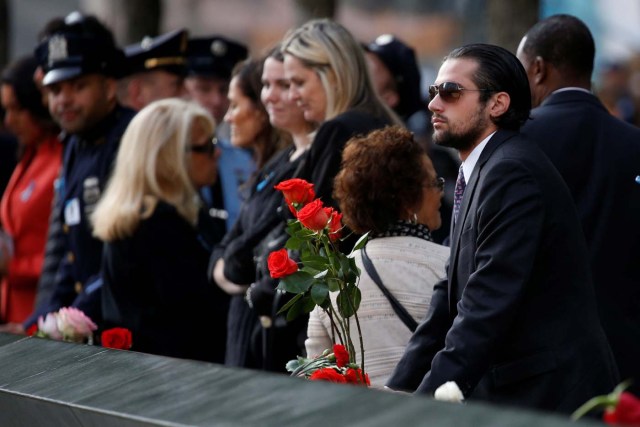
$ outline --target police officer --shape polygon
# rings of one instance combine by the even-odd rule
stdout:
[[[218,146],[221,151],[218,170],[219,176],[216,185],[201,190],[201,195],[209,210],[210,216],[215,220],[224,220],[228,230],[233,225],[238,214],[241,201],[240,187],[250,176],[255,168],[250,151],[232,146],[229,140],[229,128],[223,120],[229,105],[227,94],[232,71],[236,64],[247,57],[249,51],[242,44],[221,36],[212,36],[190,39],[187,47],[188,73],[185,83],[188,95],[211,113],[217,124],[216,134],[218,139]]]
[[[99,274],[103,244],[92,236],[89,218],[104,188],[124,130],[135,113],[118,105],[116,98],[116,79],[122,76],[124,60],[123,52],[116,47],[111,32],[93,16],[86,16],[74,11],[55,26],[48,26],[47,36],[37,47],[35,52],[44,72],[43,85],[46,89],[51,114],[66,135],[66,145],[63,160],[63,168],[58,189],[59,216],[54,219],[61,223],[64,234],[63,244],[66,254],[59,266],[52,295],[48,302],[41,305],[25,323],[27,327],[34,323],[39,316],[66,306],[77,306],[96,322],[101,321],[100,292],[101,280]]]
[[[182,28],[153,38],[147,36],[139,43],[133,44],[125,48],[129,75],[120,80],[118,86],[118,98],[122,104],[138,111],[150,103],[156,100],[173,97],[181,97],[185,95],[184,80],[187,71],[186,62],[186,57],[188,38],[188,32]]]

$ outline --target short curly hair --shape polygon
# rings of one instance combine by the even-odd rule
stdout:
[[[422,201],[424,183],[429,177],[423,166],[423,157],[426,153],[423,147],[415,141],[411,132],[399,126],[391,126],[370,133],[366,136],[354,137],[348,141],[342,155],[342,167],[334,182],[334,197],[338,202],[343,215],[343,222],[356,233],[371,231],[378,233],[384,232],[390,224],[402,218],[407,211],[419,205]]]

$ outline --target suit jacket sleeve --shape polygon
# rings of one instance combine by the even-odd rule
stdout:
[[[475,196],[477,209],[470,211],[464,223],[459,245],[459,263],[472,262],[467,282],[456,284],[463,289],[457,305],[457,314],[446,337],[444,348],[433,357],[430,372],[426,375],[417,390],[421,392],[432,393],[446,381],[455,381],[466,396],[471,393],[501,351],[501,344],[511,323],[524,299],[537,255],[540,237],[543,233],[543,222],[544,212],[541,193],[533,175],[518,161],[504,160],[486,172],[484,182],[480,181]],[[470,266],[460,265],[458,269],[468,269]]]

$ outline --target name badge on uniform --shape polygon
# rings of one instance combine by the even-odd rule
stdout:
[[[64,212],[64,219],[66,225],[71,226],[79,224],[81,219],[80,211],[80,207],[78,198],[73,198],[75,199],[70,200],[65,203]]]

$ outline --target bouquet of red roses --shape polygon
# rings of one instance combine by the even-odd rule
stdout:
[[[272,278],[281,280],[277,289],[296,294],[279,312],[287,312],[287,319],[291,320],[303,313],[309,313],[317,306],[326,312],[332,322],[332,339],[336,346],[315,359],[299,358],[288,363],[287,368],[293,375],[313,379],[320,379],[342,382],[369,383],[364,370],[364,350],[357,312],[362,297],[357,284],[360,274],[354,260],[354,252],[364,246],[367,236],[361,237],[350,254],[346,255],[339,250],[337,244],[342,237],[342,214],[330,207],[324,207],[320,199],[315,199],[313,184],[301,179],[292,179],[279,183],[275,188],[283,193],[285,200],[296,219],[288,221],[287,231],[290,236],[284,249],[270,253],[268,260],[268,267]],[[355,349],[351,337],[351,318],[354,319],[360,341],[360,366],[355,364],[356,358]],[[294,260],[289,257],[289,250],[298,253],[302,267]],[[329,295],[330,291],[338,294],[334,304]],[[347,381],[351,377],[356,381]]]
[[[335,344],[332,351],[329,349],[325,350],[322,355],[315,358],[310,359],[299,357],[295,360],[290,361],[287,365],[287,370],[293,373],[290,375],[306,378],[310,380],[317,380],[340,383],[345,383],[370,386],[369,376],[363,373],[360,367],[356,364],[350,362],[348,353],[343,345],[339,344]]]

